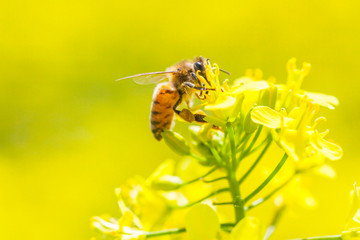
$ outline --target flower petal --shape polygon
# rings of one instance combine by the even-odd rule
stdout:
[[[330,178],[334,178],[336,177],[336,173],[334,169],[330,166],[326,164],[323,165],[315,171],[318,171],[316,172],[323,176]]]
[[[268,88],[269,86],[268,82],[264,80],[258,81],[253,81],[247,78],[242,78],[235,81],[233,94],[237,95],[242,93],[246,91],[260,91],[260,90]]]
[[[343,151],[341,147],[337,145],[322,138],[318,131],[315,131],[314,134],[310,134],[312,145],[316,148],[321,152],[323,156],[331,160],[337,160],[341,158],[343,154]]]
[[[305,96],[306,94],[310,99],[314,100],[315,103],[321,106],[326,107],[330,109],[332,109],[336,108],[334,107],[339,105],[339,101],[335,96],[323,94],[321,93],[305,92]]]
[[[249,216],[244,218],[235,226],[230,235],[230,240],[242,240],[246,239],[247,240],[261,240],[263,237],[260,221],[258,219],[254,217]]]
[[[188,235],[190,240],[208,240],[215,239],[216,235],[220,229],[220,225],[218,217],[214,210],[210,206],[206,204],[197,204],[191,208],[186,217],[186,231]]]
[[[236,98],[230,96],[225,94],[221,94],[216,100],[217,101],[213,104],[210,104],[206,106],[205,105],[205,110],[213,111],[231,108],[235,104],[236,100]]]
[[[271,128],[275,129],[281,127],[281,117],[280,113],[266,106],[259,106],[254,108],[251,112],[251,118],[254,122],[265,126]]]
[[[346,222],[345,230],[349,230],[352,220],[359,223],[358,220],[360,220],[358,217],[359,217],[360,199],[359,187],[357,187],[356,181],[353,185],[353,189],[351,192],[351,196],[352,198],[351,203],[351,207],[349,213],[349,215]]]

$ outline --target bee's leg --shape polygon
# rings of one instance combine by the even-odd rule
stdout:
[[[173,111],[179,116],[186,121],[191,123],[191,122],[195,121],[195,117],[194,114],[192,114],[190,110],[185,108],[181,110],[181,111],[176,108],[181,104],[182,100],[182,96],[180,93],[180,96],[178,100],[173,107]]]
[[[202,96],[202,90],[199,96],[198,92],[197,94],[196,92],[195,95],[199,100],[205,100],[206,99],[206,95]]]
[[[199,81],[198,77],[197,77],[196,73],[192,72],[191,75],[194,80],[198,80]]]
[[[192,72],[191,74],[192,78],[198,82],[198,84],[202,85],[201,84],[201,81],[200,80],[197,76],[196,73]]]
[[[194,114],[195,120],[196,122],[205,123],[207,122],[203,119],[207,116],[206,115],[200,114]]]
[[[176,103],[173,108],[173,111],[179,116],[186,121],[192,123],[190,122],[194,122],[194,121],[203,123],[207,121],[204,120],[205,115],[201,114],[193,114],[189,109],[185,108],[181,110],[181,111],[176,108],[181,104],[182,100],[182,96],[180,94],[180,97]]]
[[[197,87],[194,83],[190,82],[184,82],[183,85],[189,88],[191,88],[202,91],[214,91],[217,89],[213,88],[199,87]]]
[[[180,96],[178,100],[173,107],[173,111],[177,114],[179,115],[180,113],[181,112],[177,109],[176,108],[181,104],[182,100],[182,96],[180,93]]]

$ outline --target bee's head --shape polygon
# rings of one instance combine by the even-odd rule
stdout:
[[[205,58],[200,56],[201,57],[196,57],[193,62],[193,72],[191,73],[194,81],[194,83],[198,85],[198,87],[203,87],[204,83],[201,83],[200,79],[198,79],[196,75],[197,73],[205,79],[206,79],[206,66],[208,63],[208,59]]]
[[[205,58],[200,56],[200,57],[195,58],[194,64],[193,65],[195,72],[195,73],[199,71],[200,71],[200,75],[204,76],[205,78],[205,67],[207,63],[208,59]]]

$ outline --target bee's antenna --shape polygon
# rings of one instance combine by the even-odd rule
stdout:
[[[224,73],[225,73],[229,75],[231,75],[231,73],[227,71],[220,68],[218,69],[223,72]]]
[[[227,71],[220,68],[219,69],[220,71],[226,74],[231,75],[231,73]],[[215,70],[217,68],[214,67],[211,69]]]

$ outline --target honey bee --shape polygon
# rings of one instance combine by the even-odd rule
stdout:
[[[193,94],[201,100],[205,100],[210,91],[215,90],[214,88],[207,88],[205,83],[202,82],[196,75],[197,72],[206,80],[209,86],[213,85],[206,79],[205,68],[209,60],[202,57],[197,57],[193,60],[184,60],[166,69],[166,71],[160,72],[156,72],[144,73],[126,77],[117,80],[131,79],[138,84],[145,84],[158,83],[154,90],[152,104],[151,103],[150,126],[151,130],[155,138],[160,141],[162,137],[161,133],[166,129],[172,129],[174,114],[176,114],[186,121],[191,122],[195,121],[201,123],[207,122],[204,119],[205,115],[200,113],[193,114],[190,110],[185,108],[179,111],[178,106],[183,102],[190,106]],[[168,78],[168,81],[160,83],[159,82]],[[221,69],[225,73],[229,74],[229,73]]]

